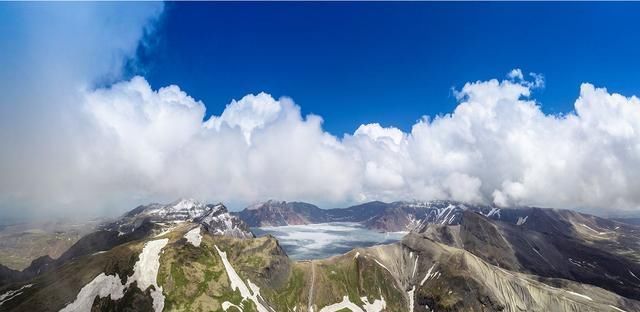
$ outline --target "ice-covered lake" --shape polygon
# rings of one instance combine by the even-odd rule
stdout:
[[[275,227],[270,227],[252,228],[252,231],[258,236],[270,234],[276,237],[289,256],[293,259],[298,260],[317,259],[324,258],[345,253],[356,247],[366,247],[374,245],[394,242],[400,240],[406,233],[401,232],[383,233],[366,229],[358,223],[342,222],[335,222],[331,223],[325,223],[305,225],[295,225]]]

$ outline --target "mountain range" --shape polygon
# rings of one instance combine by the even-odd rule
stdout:
[[[408,231],[422,223],[439,223],[454,224],[459,216],[459,212],[465,209],[471,209],[485,213],[489,213],[493,207],[481,205],[472,205],[459,202],[438,200],[422,202],[416,201],[401,201],[389,203],[375,201],[344,208],[322,209],[312,204],[301,202],[290,202],[269,200],[265,202],[252,205],[234,214],[244,221],[251,227],[298,225],[331,222],[357,222],[369,229],[386,232]]]
[[[640,311],[640,227],[567,210],[526,207],[501,208],[448,201],[382,203],[373,202],[348,208],[323,210],[311,204],[270,201],[252,206],[237,213],[229,213],[223,204],[205,204],[192,200],[179,200],[169,204],[151,204],[137,207],[119,218],[105,223],[81,239],[55,260],[47,256],[35,260],[23,272],[0,267],[0,311],[258,311],[262,312],[299,311],[358,311]],[[370,229],[408,232],[402,240],[394,243],[355,249],[345,254],[325,259],[292,261],[274,236],[254,237],[250,227],[320,223],[324,222],[357,222]]]

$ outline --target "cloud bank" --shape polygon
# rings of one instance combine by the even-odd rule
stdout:
[[[543,76],[514,69],[503,79],[469,82],[456,92],[458,106],[449,114],[419,119],[408,132],[374,123],[358,126],[353,133],[339,138],[323,130],[321,116],[302,116],[298,104],[286,97],[275,99],[267,93],[250,94],[227,105],[226,109],[206,119],[205,105],[175,85],[154,90],[142,76],[122,81],[122,65],[133,57],[144,32],[162,12],[162,5],[148,4],[126,14],[79,5],[74,13],[47,11],[41,16],[65,27],[47,32],[51,38],[41,38],[43,30],[23,24],[25,41],[14,45],[11,57],[1,58],[4,66],[18,66],[6,60],[20,60],[30,70],[3,71],[0,98],[0,215],[72,212],[118,213],[141,203],[187,197],[241,204],[272,198],[308,201],[331,207],[372,200],[449,199],[502,206],[527,205],[582,209],[603,214],[622,211],[639,211],[640,198],[640,103],[637,97],[626,97],[586,83],[581,85],[574,111],[563,115],[544,114],[531,93],[544,85]],[[105,79],[119,82],[96,88],[96,82]],[[51,53],[44,57],[29,52],[45,48]],[[69,47],[85,50],[67,52]],[[6,73],[17,73],[19,80]],[[69,36],[76,29],[82,33]]]
[[[204,121],[205,106],[174,86],[153,90],[142,76],[85,94],[85,110],[99,134],[81,153],[95,182],[121,192],[132,190],[148,196],[191,196],[216,200],[249,202],[273,197],[327,203],[346,203],[376,200],[421,199],[450,199],[503,206],[522,205],[601,209],[636,209],[640,201],[640,165],[640,104],[638,98],[613,94],[589,84],[582,84],[574,112],[561,116],[545,114],[531,97],[531,90],[541,85],[539,75],[527,82],[520,73],[501,81],[493,80],[468,83],[456,93],[459,103],[453,113],[433,118],[424,117],[414,125],[409,133],[374,123],[362,125],[351,135],[338,138],[322,130],[322,118],[314,115],[301,116],[300,109],[290,98],[275,99],[267,94],[248,95],[229,104],[221,114]]]

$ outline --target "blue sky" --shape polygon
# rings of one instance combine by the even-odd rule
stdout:
[[[637,74],[640,70],[640,41],[637,22],[640,18],[640,3],[299,3],[172,3],[167,5],[151,48],[142,53],[142,66],[131,72],[144,75],[154,88],[176,83],[189,94],[205,103],[208,115],[219,114],[232,99],[238,99],[248,93],[267,92],[275,97],[290,96],[302,107],[303,114],[314,113],[324,117],[324,128],[335,135],[352,132],[361,124],[375,121],[407,131],[422,116],[449,113],[457,106],[450,88],[461,88],[465,82],[503,77],[512,68],[544,74],[547,88],[536,90],[535,96],[546,113],[563,113],[571,111],[581,83],[588,82],[625,94],[640,94]]]

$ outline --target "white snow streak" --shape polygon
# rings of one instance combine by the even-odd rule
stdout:
[[[226,252],[221,251],[215,244],[215,247],[223,262],[228,278],[229,278],[232,290],[238,289],[244,301],[248,299],[254,302],[258,311],[259,312],[269,312],[269,310],[265,307],[262,304],[258,299],[260,295],[259,288],[248,280],[249,287],[247,287],[240,277],[233,268],[227,258]]]
[[[517,225],[519,226],[525,224],[528,218],[528,216],[523,217],[525,218],[519,217],[516,224]]]
[[[612,305],[607,305],[610,307],[618,311],[623,312],[628,312]]]
[[[416,288],[416,287],[414,284],[412,288],[409,292],[408,290],[409,304],[409,312],[413,312],[414,310],[414,295]]]
[[[373,260],[379,265],[385,269],[390,273],[392,272],[383,264],[376,259]]]
[[[494,216],[492,215],[497,215],[499,219],[501,217],[500,210],[499,208],[492,208],[490,212],[485,216],[490,217]]]
[[[222,307],[224,311],[227,311],[230,307],[234,307],[240,311],[241,312],[243,312],[243,309],[239,306],[234,304],[227,301],[226,301],[222,303]]]
[[[569,293],[573,295],[581,297],[588,300],[592,301],[594,300],[590,297],[585,295],[570,291],[566,291]]]
[[[18,289],[14,290],[10,290],[1,295],[0,296],[0,306],[4,303],[20,295],[24,289],[29,288],[33,286],[33,284],[28,284],[24,285]]]
[[[422,286],[430,277],[434,277],[436,275],[434,272],[433,276],[431,273],[433,269],[436,265],[438,263],[435,263],[431,266],[433,267],[430,267],[422,281],[420,282],[420,286]]]
[[[586,228],[599,235],[604,235],[608,233],[606,232],[600,232],[584,224],[580,223],[580,225]]]

